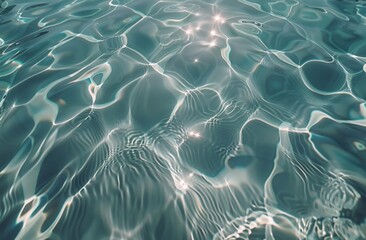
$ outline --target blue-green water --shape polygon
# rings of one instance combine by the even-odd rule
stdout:
[[[181,240],[192,239],[366,239],[366,1],[336,0],[195,0],[187,1],[129,0],[53,0],[0,0],[0,239],[133,239]]]

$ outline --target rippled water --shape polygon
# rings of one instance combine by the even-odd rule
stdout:
[[[54,0],[0,0],[0,239],[155,239],[160,240],[217,239],[366,239],[366,1],[362,0],[216,0],[167,1],[149,0]]]

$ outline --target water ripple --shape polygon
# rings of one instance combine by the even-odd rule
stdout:
[[[0,239],[322,239],[366,239],[366,224],[366,127],[366,9],[365,1],[340,0],[336,1],[284,0],[257,1],[251,0],[214,0],[188,1],[136,0],[14,1],[0,0],[0,229]]]

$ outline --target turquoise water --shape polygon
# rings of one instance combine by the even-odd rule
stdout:
[[[192,239],[366,239],[366,1],[336,0],[198,0],[194,1],[122,0],[60,0],[56,1],[28,0],[0,1],[0,239],[133,239],[181,240]]]

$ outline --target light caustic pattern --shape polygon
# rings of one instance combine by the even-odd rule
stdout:
[[[0,0],[0,25],[0,239],[249,239],[366,239],[366,227],[366,2],[346,0],[286,0],[266,1],[244,0],[216,1],[70,0],[46,1]]]

